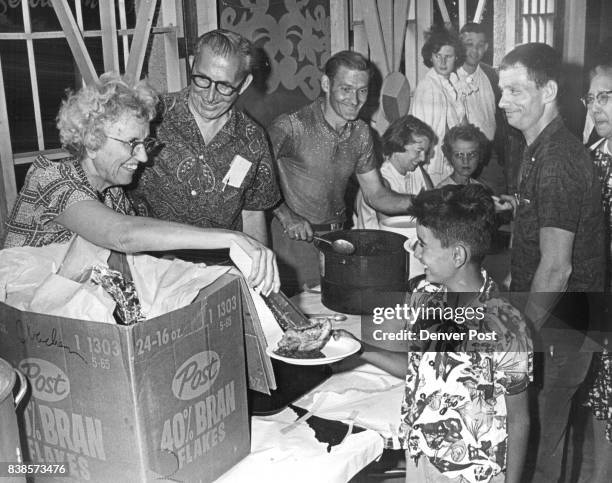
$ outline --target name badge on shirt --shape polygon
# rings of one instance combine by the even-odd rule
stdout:
[[[243,182],[245,177],[249,170],[252,164],[251,162],[239,155],[236,155],[232,161],[229,169],[222,181],[223,185],[223,191],[227,185],[237,188],[241,186]]]

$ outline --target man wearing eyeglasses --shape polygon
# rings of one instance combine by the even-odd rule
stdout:
[[[265,243],[267,239],[264,212],[278,203],[280,192],[276,181],[270,152],[264,131],[244,113],[233,105],[251,83],[252,44],[238,33],[222,30],[215,30],[202,35],[198,40],[190,78],[190,85],[179,92],[162,96],[162,119],[156,131],[157,137],[164,145],[144,171],[131,195],[136,209],[141,214],[203,227],[211,227],[242,231]]]
[[[515,211],[514,239],[511,258],[511,289],[516,307],[522,307],[538,333],[540,359],[536,361],[536,371],[542,372],[542,387],[538,396],[539,437],[533,482],[557,482],[561,474],[565,439],[572,398],[583,381],[591,361],[591,354],[580,350],[589,324],[589,306],[587,292],[599,292],[603,290],[604,240],[600,184],[588,151],[565,126],[559,114],[558,97],[561,67],[560,55],[551,47],[537,42],[519,46],[506,55],[501,63],[499,84],[503,95],[498,105],[505,111],[509,124],[523,132],[527,146],[524,151],[515,199],[503,195],[503,200],[512,201]]]
[[[284,201],[274,212],[276,217],[272,222],[273,247],[279,261],[279,268],[285,289],[316,285],[320,281],[318,252],[310,243],[314,235],[343,229],[346,221],[345,195],[349,177],[355,174],[366,202],[374,209],[388,215],[405,213],[412,203],[413,196],[393,192],[383,185],[374,157],[373,140],[369,126],[357,117],[367,98],[370,79],[370,67],[367,60],[357,52],[343,51],[334,55],[327,62],[320,82],[324,95],[297,111],[281,115],[272,123],[269,132],[277,164]]]

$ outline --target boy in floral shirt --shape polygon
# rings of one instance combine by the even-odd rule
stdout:
[[[407,482],[507,482],[520,482],[529,428],[529,420],[526,388],[532,378],[533,346],[522,314],[499,296],[496,284],[480,266],[490,247],[494,223],[494,203],[481,185],[449,186],[422,193],[416,197],[412,211],[417,221],[417,244],[414,255],[425,267],[425,277],[408,297],[410,306],[421,311],[417,319],[408,321],[410,334],[407,370],[405,356],[399,353],[366,350],[362,357],[392,373],[405,375],[406,388],[401,410],[400,438],[406,451]]]

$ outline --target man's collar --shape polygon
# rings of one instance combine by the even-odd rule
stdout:
[[[237,131],[238,121],[238,117],[236,114],[234,106],[232,106],[229,111],[229,115],[226,121],[219,131],[233,137],[238,137]],[[184,110],[182,114],[189,116],[196,122],[195,115],[192,113],[188,103],[190,92],[189,87],[186,87],[181,93],[181,105]]]
[[[480,62],[476,67],[473,73],[469,73],[464,67],[464,65],[461,66],[457,69],[458,73],[457,71],[458,75],[460,70],[461,71],[461,75],[466,76],[464,77],[474,76],[481,70],[480,66]]]
[[[428,282],[425,278],[419,282],[415,290],[420,292],[439,293],[447,293],[448,289],[444,285]],[[483,278],[483,283],[478,291],[479,297],[483,295],[487,295],[497,290],[497,286],[495,281],[490,277],[484,268],[481,268],[481,274]]]
[[[551,136],[564,127],[564,123],[560,115],[557,115],[540,133],[532,143],[528,145],[525,152],[529,157],[537,149],[539,145],[545,143],[549,140]]]
[[[315,104],[316,108],[314,109],[316,121],[326,128],[330,132],[337,136],[341,136],[347,133],[352,132],[354,126],[357,120],[353,121],[347,121],[342,131],[338,132],[327,120],[325,116],[326,100],[324,96],[320,96],[315,100]]]

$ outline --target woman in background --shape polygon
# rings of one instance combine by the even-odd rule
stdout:
[[[396,119],[387,129],[382,137],[381,146],[383,161],[380,170],[384,183],[392,190],[398,193],[416,195],[422,190],[432,189],[433,185],[429,176],[423,167],[437,141],[436,136],[430,126],[413,116],[407,115]],[[387,217],[367,204],[360,189],[355,202],[354,229],[379,229],[379,221]]]
[[[462,65],[465,57],[463,46],[459,38],[448,30],[431,30],[421,52],[424,63],[430,69],[425,76],[418,84],[415,91],[410,113],[432,127],[438,139],[443,139],[447,131],[454,126],[463,122],[466,114],[463,97],[467,95],[465,83],[460,81],[455,71],[456,66]],[[435,185],[452,173],[452,167],[445,159],[441,149],[437,147],[433,152],[432,158],[426,168],[432,180]]]
[[[598,135],[603,138],[591,147],[596,168],[601,182],[606,231],[607,268],[606,273],[606,304],[610,304],[610,295],[612,291],[612,95],[612,56],[608,55],[593,69],[588,93],[584,100]],[[594,483],[612,482],[612,355],[610,345],[612,341],[606,338],[602,352],[594,354],[593,363],[591,367],[591,378],[594,382],[589,391],[587,405],[591,407],[593,417],[594,439],[593,443],[594,451],[594,473],[584,480]],[[603,329],[609,332],[609,313],[601,318],[606,325]]]

